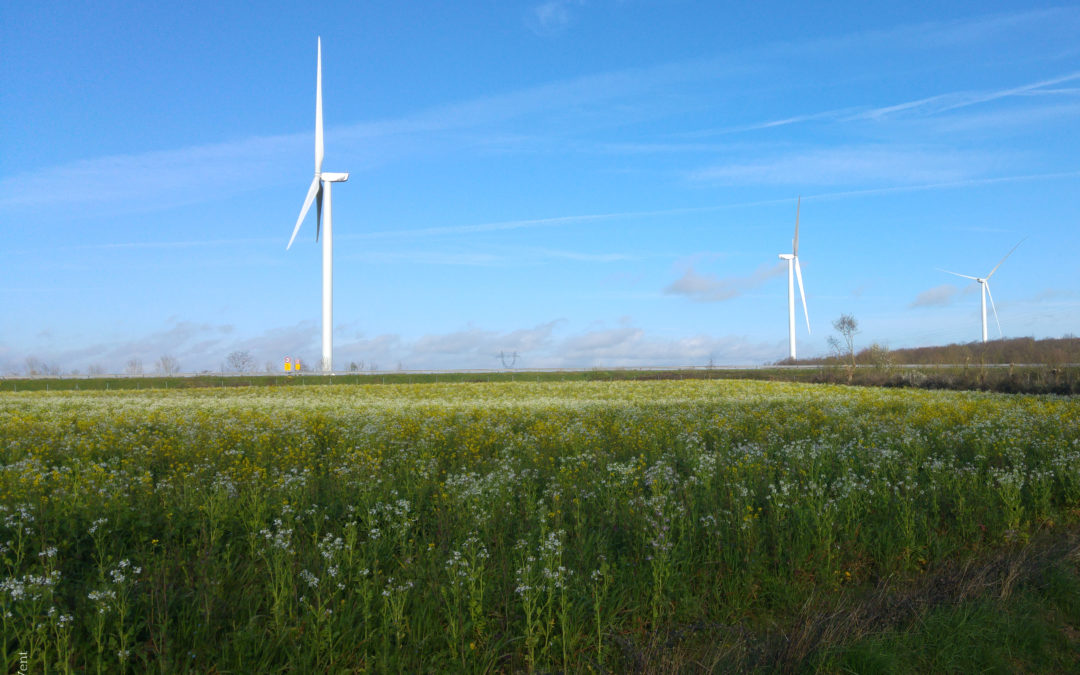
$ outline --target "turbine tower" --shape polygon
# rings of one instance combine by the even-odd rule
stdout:
[[[313,201],[316,201],[317,210],[316,241],[319,241],[323,218],[323,200],[325,191],[325,231],[322,235],[322,252],[323,258],[322,281],[322,357],[320,366],[323,372],[332,372],[332,210],[331,189],[332,183],[348,181],[349,173],[322,173],[322,165],[324,153],[321,73],[321,36],[317,43],[316,119],[315,128],[315,165],[314,176],[286,250],[290,248]]]
[[[981,334],[983,343],[988,341],[986,301],[989,296],[992,309],[999,332],[999,337],[1003,337],[1002,331],[988,282],[989,278],[994,274],[1001,265],[1016,249],[1024,241],[1023,239],[1010,250],[986,276],[981,278],[957,273],[945,270],[939,268],[939,271],[976,281],[980,285],[981,293]]]
[[[789,335],[789,360],[796,361],[796,332],[795,309],[794,282],[797,277],[808,333],[811,332],[807,310],[801,270],[798,255],[799,227],[799,213],[801,206],[801,196],[797,203],[797,211],[792,254],[779,254],[779,258],[788,262],[788,313]]]

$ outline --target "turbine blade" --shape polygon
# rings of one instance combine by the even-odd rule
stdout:
[[[988,282],[984,282],[985,289],[990,300],[991,305],[996,323],[999,330],[999,337],[1003,337],[1003,335],[991,292]]]
[[[793,242],[793,255],[797,258],[798,252],[799,230],[799,213],[801,205],[801,196],[799,196],[797,203],[797,212],[795,228],[795,232]]]
[[[808,333],[811,333],[806,301],[801,271],[801,266],[797,257],[794,257],[794,266],[797,279],[805,317],[808,330]]]
[[[318,242],[321,230],[321,218],[322,210],[323,192],[320,184],[320,189],[317,194],[316,200],[317,216],[316,242]]]
[[[978,280],[978,278],[973,276],[965,275],[953,272],[939,268],[935,268],[939,271],[949,274],[973,280]]]
[[[986,279],[989,279],[996,271],[1000,266],[1019,246],[1028,237],[1025,237],[1012,248],[991,271],[987,276]]]
[[[321,167],[323,162],[324,152],[323,127],[322,94],[321,77],[321,36],[318,40],[317,75],[316,106],[315,152],[315,174],[321,173]]]
[[[321,191],[321,182],[319,176],[315,176],[309,189],[305,200],[293,232],[286,249],[291,248],[303,221],[317,193]]]

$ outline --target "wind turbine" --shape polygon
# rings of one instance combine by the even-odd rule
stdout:
[[[811,332],[807,310],[801,270],[798,257],[799,225],[799,213],[801,206],[801,196],[797,203],[797,211],[795,229],[793,241],[793,250],[791,254],[779,254],[779,258],[788,261],[788,308],[789,330],[789,359],[793,362],[796,358],[796,331],[795,312],[794,279],[797,278],[808,331]]]
[[[346,182],[349,177],[349,173],[337,173],[321,172],[324,154],[321,74],[321,36],[318,40],[316,98],[315,151],[315,165],[314,176],[286,250],[290,248],[313,201],[317,204],[316,242],[322,229],[323,213],[323,196],[325,191],[325,231],[322,235],[322,253],[323,257],[322,280],[322,350],[321,371],[332,372],[332,216],[331,185],[336,182]]]
[[[978,277],[961,274],[938,268],[939,271],[976,281],[980,285],[981,291],[981,314],[982,342],[988,342],[987,327],[986,302],[988,295],[990,298],[990,302],[999,331],[999,337],[1003,337],[1002,331],[988,282],[989,278],[994,274],[1001,265],[1016,249],[1025,240],[1022,239],[999,261],[986,277]]]

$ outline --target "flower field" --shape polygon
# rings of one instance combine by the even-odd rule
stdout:
[[[5,665],[40,672],[440,672],[624,670],[628,653],[691,626],[718,644],[729,634],[708,627],[766,625],[823,593],[845,593],[888,576],[913,577],[933,564],[1023,542],[1035,531],[1075,519],[1080,503],[1080,399],[699,380],[695,381],[378,385],[167,391],[0,394],[0,607]]]

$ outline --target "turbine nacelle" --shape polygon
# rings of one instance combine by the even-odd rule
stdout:
[[[349,173],[336,173],[326,172],[321,174],[321,179],[326,182],[346,182],[349,177]]]
[[[792,254],[779,254],[778,257],[783,260],[792,260],[796,257]]]

